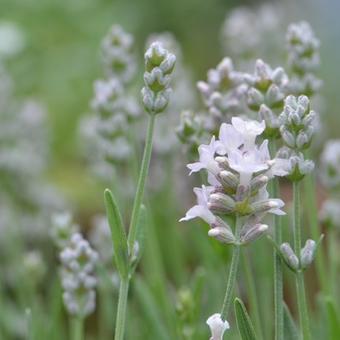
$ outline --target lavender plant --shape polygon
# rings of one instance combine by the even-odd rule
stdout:
[[[275,176],[286,175],[280,159],[271,159],[268,148],[268,140],[264,140],[261,145],[256,144],[256,137],[262,134],[265,129],[264,120],[260,123],[253,121],[247,121],[237,117],[232,117],[232,124],[221,124],[218,141],[213,137],[209,145],[200,145],[199,150],[199,162],[187,165],[192,173],[205,169],[208,173],[208,180],[209,186],[194,189],[197,199],[197,205],[190,209],[181,221],[184,221],[199,217],[211,226],[208,235],[224,243],[233,245],[233,252],[225,296],[220,314],[213,317],[214,321],[219,317],[222,321],[216,322],[219,326],[227,319],[231,304],[238,269],[241,246],[256,240],[267,231],[268,226],[262,223],[263,217],[268,213],[281,215],[285,213],[281,210],[284,204],[279,198],[269,198],[267,187],[269,180]],[[226,216],[232,217],[234,221],[233,231],[226,220]],[[207,324],[211,324],[213,319],[209,319]],[[224,324],[224,331],[228,324]]]

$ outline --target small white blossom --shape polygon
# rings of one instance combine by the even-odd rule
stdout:
[[[206,322],[209,327],[211,332],[211,336],[210,340],[223,340],[223,336],[226,330],[230,329],[229,323],[225,320],[224,322],[222,319],[220,314],[219,313],[215,313],[208,318]]]
[[[208,202],[210,193],[214,190],[214,187],[210,186],[207,187],[203,185],[202,188],[194,188],[194,192],[196,196],[197,200],[197,204],[187,211],[186,216],[180,219],[180,222],[185,221],[186,221],[199,217],[204,220],[204,221],[210,225],[214,223],[216,220],[216,218],[213,213],[209,210],[208,206]]]

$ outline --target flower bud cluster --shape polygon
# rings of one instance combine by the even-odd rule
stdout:
[[[144,57],[145,61],[145,66],[144,81],[145,85],[142,90],[142,98],[144,106],[147,112],[154,114],[164,111],[168,104],[171,91],[170,85],[172,72],[173,72],[176,60],[176,56],[164,48],[160,42],[153,42],[147,50]]]
[[[178,138],[174,132],[179,124],[180,118],[180,113],[188,108],[193,107],[195,102],[195,96],[192,76],[189,69],[186,66],[183,60],[182,50],[180,44],[172,33],[168,32],[164,32],[156,34],[152,34],[147,40],[146,46],[149,47],[152,43],[157,42],[161,44],[166,50],[171,51],[176,57],[176,66],[172,74],[171,86],[172,90],[171,100],[166,108],[165,114],[157,118],[157,128],[154,134],[154,151],[157,156],[166,157],[178,147]],[[159,163],[155,165],[159,168]]]
[[[242,73],[235,71],[231,58],[225,58],[217,65],[216,69],[209,69],[207,76],[207,82],[199,81],[197,84],[198,89],[203,99],[204,103],[210,114],[215,121],[215,129],[216,131],[222,122],[229,121],[233,115],[241,113],[244,106],[244,99],[247,86],[244,83],[244,76]]]
[[[307,96],[303,96],[296,97],[292,95],[285,98],[284,110],[279,117],[281,125],[280,130],[281,135],[286,147],[281,150],[280,153],[282,157],[289,160],[289,168],[288,170],[290,179],[294,181],[300,181],[305,175],[313,170],[314,166],[313,162],[308,160],[304,160],[302,152],[310,147],[315,130],[314,125],[317,117],[315,112],[310,109],[310,102]]]
[[[320,89],[322,82],[314,74],[320,63],[319,49],[320,43],[308,22],[302,21],[303,22],[293,23],[289,25],[286,36],[288,55],[288,61],[293,75],[291,78],[290,87],[291,93],[312,95]]]
[[[61,272],[62,284],[63,290],[64,288],[63,298],[66,308],[70,314],[80,317],[86,317],[94,311],[96,305],[95,300],[96,295],[95,288],[97,284],[97,280],[93,274],[98,257],[98,255],[90,246],[80,233],[74,233],[71,237],[69,244],[60,252],[60,260],[63,266]]]
[[[122,27],[118,25],[113,25],[108,33],[104,38],[102,42],[102,59],[107,74],[111,77],[125,84],[130,82],[136,74],[137,65],[135,56],[133,52],[134,43],[134,39],[132,35],[124,31]]]
[[[279,67],[273,69],[267,64],[260,59],[257,59],[255,65],[255,72],[251,75],[245,75],[245,79],[249,86],[247,93],[247,105],[252,110],[258,112],[260,119],[265,121],[266,125],[265,135],[269,138],[277,137],[279,133],[280,122],[278,118],[278,113],[282,112],[283,108],[285,95],[287,88],[288,78],[283,68]]]
[[[209,224],[211,228],[208,235],[215,238],[224,243],[234,243],[245,244],[255,240],[267,231],[268,226],[261,223],[262,218],[268,213],[281,215],[285,213],[281,210],[284,204],[280,199],[270,198],[267,189],[267,184],[272,177],[286,175],[284,160],[270,158],[267,139],[260,145],[256,145],[256,137],[262,134],[265,129],[265,122],[248,121],[234,117],[231,124],[222,124],[219,133],[219,140],[212,138],[209,145],[200,145],[198,149],[199,155],[199,161],[188,165],[192,173],[203,169],[207,170],[209,186],[204,185],[200,188],[193,188],[197,198],[197,204],[189,210],[181,221],[184,221],[199,217]],[[234,235],[232,229],[222,218],[226,216],[243,216],[243,224],[239,235]]]
[[[128,86],[131,82],[136,73],[136,63],[135,58],[132,52],[134,40],[131,34],[127,33],[119,26],[115,25],[104,39],[102,45],[102,57],[104,65],[104,75],[103,79],[96,80],[94,84],[94,95],[91,103],[92,115],[85,118],[81,124],[81,133],[87,148],[86,153],[90,159],[93,170],[99,177],[107,178],[112,176],[112,165],[123,164],[131,158],[133,147],[129,139],[130,130],[135,128],[135,124],[141,116],[141,108],[134,95],[130,95]]]
[[[305,244],[305,245],[301,250],[299,256],[295,254],[289,243],[283,243],[280,247],[280,253],[284,261],[291,270],[295,272],[307,269],[311,264],[314,260],[317,248],[317,244],[314,240],[308,239]]]

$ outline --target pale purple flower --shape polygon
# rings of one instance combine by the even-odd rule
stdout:
[[[186,221],[199,217],[209,224],[210,225],[214,223],[216,219],[216,218],[213,214],[208,208],[208,200],[211,193],[214,189],[214,187],[212,186],[204,186],[203,184],[202,188],[194,188],[194,192],[196,196],[197,200],[197,204],[187,211],[186,216],[180,219],[180,222],[185,221]]]
[[[241,134],[244,140],[244,144],[245,148],[250,148],[254,146],[255,144],[256,137],[262,134],[265,129],[265,121],[258,122],[254,120],[245,120],[239,117],[233,117],[232,120],[232,124],[235,130]]]
[[[209,327],[211,332],[211,336],[210,340],[221,340],[223,339],[223,335],[226,330],[230,328],[229,323],[225,320],[226,321],[222,321],[221,314],[217,313],[215,313],[208,318],[206,322]]]
[[[199,155],[199,162],[192,163],[187,165],[187,167],[191,170],[190,174],[200,171],[202,169],[206,169],[213,174],[216,175],[220,170],[217,163],[214,158],[216,153],[217,144],[216,143],[214,135],[211,140],[209,145],[205,145],[205,144],[200,145],[198,149]]]

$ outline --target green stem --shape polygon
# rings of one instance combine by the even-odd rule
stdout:
[[[123,340],[124,337],[125,325],[126,316],[127,302],[129,287],[129,279],[122,279],[120,283],[119,295],[118,302],[117,312],[116,323],[115,336],[115,340]]]
[[[133,206],[128,238],[128,246],[129,250],[132,250],[136,239],[137,229],[137,223],[140,211],[140,209],[144,193],[145,184],[148,173],[152,150],[153,130],[154,132],[155,119],[156,115],[151,113],[149,117],[149,120],[144,150],[142,162],[138,180],[136,193]],[[115,340],[123,340],[125,328],[127,302],[129,287],[129,278],[121,278],[116,321]]]
[[[309,208],[309,212],[308,214],[312,237],[314,240],[318,240],[320,237],[320,229],[318,215],[318,210],[316,198],[316,184],[315,177],[313,174],[306,176],[304,182],[305,196],[306,204]],[[327,272],[325,266],[325,256],[322,245],[321,247],[319,247],[317,255],[315,259],[317,276],[323,292],[327,294],[330,292],[330,287],[329,282],[327,279]]]
[[[260,339],[263,339],[263,333],[261,323],[259,308],[255,282],[251,267],[251,262],[249,258],[249,253],[245,252],[244,251],[242,258],[243,266],[245,274],[246,280],[247,290],[249,297],[251,308],[252,316],[254,317],[257,333]]]
[[[76,317],[73,319],[72,332],[72,340],[83,340],[84,338],[83,320],[84,319],[80,317]]]
[[[133,206],[130,225],[128,239],[128,245],[130,250],[132,249],[136,238],[137,228],[137,223],[141,205],[144,193],[145,184],[148,172],[151,157],[152,149],[152,145],[153,135],[155,120],[156,115],[151,113],[149,117],[149,121],[144,150],[143,158],[138,181],[136,193]]]
[[[238,244],[233,245],[233,252],[232,257],[227,284],[226,292],[225,295],[221,311],[221,318],[226,321],[232,302],[232,298],[234,294],[234,288],[237,276],[240,254],[240,250],[241,246]],[[239,241],[241,226],[241,219],[236,216],[235,235],[237,242]]]
[[[305,289],[303,272],[299,271],[296,276],[297,299],[299,315],[302,331],[303,336],[303,340],[310,340],[311,338],[309,322],[308,312]],[[293,228],[294,250],[296,255],[300,258],[301,248],[301,222],[300,199],[300,182],[293,182],[293,191],[294,213],[294,224]]]
[[[274,299],[275,321],[275,340],[284,340],[284,329],[283,306],[283,283],[282,262],[280,256],[274,248],[273,258],[274,256]],[[282,231],[281,218],[275,214],[274,219],[274,240],[276,244],[280,245],[282,242]],[[279,179],[275,177],[272,183],[272,198],[279,198],[280,193],[279,192]],[[277,148],[276,141],[273,140],[270,144],[270,149],[271,157],[274,158],[277,152]]]

